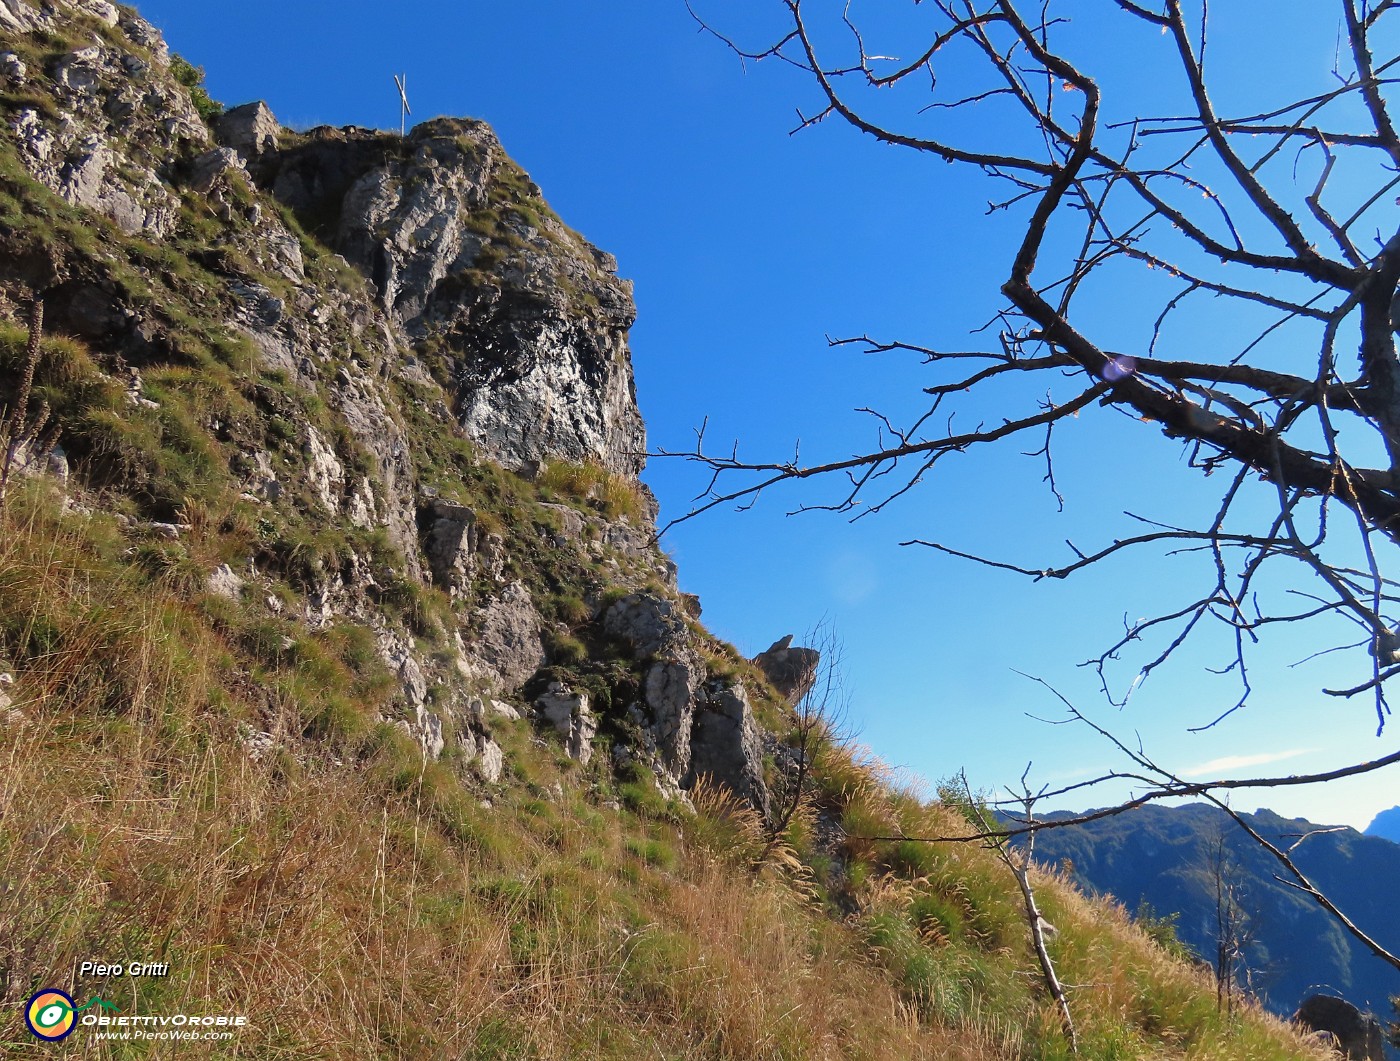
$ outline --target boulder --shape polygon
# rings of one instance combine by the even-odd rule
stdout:
[[[6,51],[0,54],[0,73],[10,84],[19,85],[24,84],[28,73],[26,65],[15,52]]]
[[[1334,1037],[1335,1047],[1342,1056],[1353,1061],[1385,1061],[1384,1036],[1381,1025],[1374,1015],[1362,1012],[1352,1004],[1339,997],[1318,994],[1309,997],[1302,1003],[1293,1018],[1294,1022],[1313,1032],[1329,1034]]]
[[[221,181],[226,184],[231,176],[247,176],[242,159],[235,151],[226,147],[217,147],[199,156],[193,163],[190,181],[191,188],[202,194],[209,195]]]
[[[522,717],[519,711],[511,705],[498,700],[490,700],[490,707],[493,713],[498,717],[507,721],[519,721]]]
[[[216,138],[220,144],[235,151],[245,161],[252,160],[277,149],[281,130],[280,124],[264,101],[257,101],[228,110],[216,121],[214,129]]]
[[[222,564],[211,572],[206,581],[207,591],[213,594],[234,601],[241,600],[244,589],[244,580],[236,574],[228,564]]]
[[[421,711],[428,700],[429,688],[427,678],[416,658],[406,649],[399,659],[398,672],[406,700],[416,710]]]
[[[554,544],[563,547],[572,542],[578,542],[583,539],[585,532],[585,519],[579,511],[569,505],[559,504],[539,504],[541,511],[552,513],[559,524],[560,532],[553,536]]]
[[[119,19],[119,11],[116,5],[108,0],[67,0],[71,6],[110,26],[117,26]]]
[[[500,781],[504,770],[504,753],[500,746],[488,738],[483,738],[480,743],[475,762],[477,771],[484,781],[494,784]]]
[[[752,660],[762,671],[776,690],[795,706],[810,692],[816,679],[820,660],[820,653],[814,649],[792,646],[793,634],[782,638]]]

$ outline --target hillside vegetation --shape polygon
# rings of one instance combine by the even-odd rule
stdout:
[[[353,629],[317,635],[288,626],[294,645],[259,656],[255,633],[210,614],[210,599],[142,566],[112,516],[61,516],[43,487],[22,492],[5,510],[0,561],[0,632],[23,687],[23,725],[10,724],[0,789],[3,967],[11,1001],[89,957],[170,961],[171,977],[102,987],[120,1005],[142,1012],[196,1007],[249,1013],[253,1027],[209,1056],[370,1057],[849,1057],[1048,1058],[1066,1055],[1057,1020],[1038,990],[1017,894],[1003,867],[978,848],[843,842],[849,862],[838,881],[796,828],[793,846],[815,869],[776,859],[759,866],[765,840],[751,813],[717,791],[699,794],[694,815],[665,804],[642,779],[583,771],[534,739],[526,722],[504,735],[513,775],[491,791],[472,790],[392,727],[372,722],[356,689],[375,684],[353,668]],[[1054,948],[1089,1057],[1285,1058],[1309,1056],[1292,1033],[1257,1013],[1221,1018],[1207,977],[1167,957],[1115,907],[1086,900],[1062,879],[1042,876],[1039,901],[1059,931]],[[920,833],[958,827],[949,812],[880,783],[875,769],[829,747],[819,776],[820,797],[855,833],[896,824]],[[286,688],[282,707],[309,736],[277,754],[254,758],[240,736],[258,688]],[[4,1022],[6,1050],[28,1057],[33,1048],[12,1007]],[[342,709],[364,713],[363,725],[327,732],[322,720]],[[111,1047],[97,1056],[149,1056],[148,1049]]]
[[[217,108],[133,11],[100,0],[2,1],[0,29],[24,71],[0,97],[0,403],[8,430],[48,414],[65,456],[12,475],[0,513],[0,675],[0,897],[0,1055],[103,1057],[515,1059],[1065,1058],[1070,1047],[1039,978],[1016,883],[988,850],[862,838],[962,830],[960,812],[910,791],[834,733],[818,730],[800,807],[777,836],[753,799],[792,790],[797,716],[757,667],[707,633],[651,538],[654,502],[629,471],[638,430],[624,341],[631,301],[600,253],[559,222],[481,124],[438,122],[406,139],[333,132],[289,140],[298,167],[355,154],[359,186],[389,201],[405,189],[460,190],[448,275],[417,299],[426,239],[393,243],[407,257],[368,279],[337,255],[374,236],[328,208],[317,236],[208,134]],[[1325,1056],[1262,1010],[1220,1014],[1208,976],[1170,956],[1114,905],[1088,899],[1054,872],[1034,876],[1085,1058],[1286,1059]],[[46,986],[117,1005],[123,1014],[224,1013],[249,1017],[232,1038],[203,1042],[100,1039],[84,1026],[62,1045],[39,1046],[24,1024],[25,1000]],[[686,771],[657,719],[657,674],[692,683],[696,750],[719,702],[736,710],[749,795]],[[540,440],[508,431],[502,408],[528,408],[561,379],[606,389],[592,420],[550,419]],[[615,620],[623,601],[667,618],[668,658],[619,638]],[[76,975],[82,961],[169,963],[165,977]],[[36,364],[28,362],[25,304],[41,291],[49,319]],[[473,351],[509,360],[507,338],[530,348],[532,362],[494,376]],[[548,725],[536,705],[568,692],[574,715]]]
[[[1202,803],[1175,807],[1150,806],[1073,828],[1049,830],[1037,844],[1038,856],[1065,867],[1073,880],[1089,891],[1110,893],[1134,910],[1144,903],[1159,911],[1175,913],[1178,936],[1201,956],[1214,957],[1221,928],[1217,905],[1218,889],[1228,890],[1242,922],[1240,976],[1273,1012],[1291,1016],[1308,995],[1324,987],[1385,1018],[1392,1012],[1390,997],[1400,995],[1400,973],[1364,948],[1310,897],[1277,880],[1278,863],[1218,809]],[[1291,856],[1308,877],[1382,946],[1394,951],[1400,944],[1400,932],[1390,895],[1376,884],[1400,876],[1400,846],[1379,837],[1364,836],[1351,829],[1285,818],[1264,810],[1241,816],[1254,830],[1282,848],[1294,847]]]

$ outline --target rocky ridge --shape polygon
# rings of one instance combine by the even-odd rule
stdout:
[[[769,800],[758,706],[779,729],[785,707],[761,673],[702,631],[676,587],[674,566],[653,542],[655,503],[638,478],[646,449],[626,338],[636,310],[615,260],[563,225],[482,121],[436,118],[400,136],[353,127],[290,132],[259,102],[204,120],[185,65],[136,13],[101,0],[0,0],[5,134],[0,222],[0,314],[16,318],[30,291],[42,294],[51,331],[74,336],[78,368],[39,379],[57,415],[71,468],[68,505],[99,518],[114,512],[134,541],[160,538],[161,564],[205,568],[194,589],[226,603],[230,625],[282,623],[283,639],[351,625],[368,631],[393,687],[376,714],[408,731],[431,759],[447,758],[488,784],[507,768],[500,732],[530,713],[583,768],[603,740],[612,766],[644,765],[667,797],[680,799],[700,775],[716,776],[766,813]],[[250,752],[294,747],[299,739],[272,709],[245,724]],[[13,354],[0,364],[0,384],[19,368]]]

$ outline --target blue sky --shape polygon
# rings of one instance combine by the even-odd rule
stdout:
[[[567,223],[619,258],[621,274],[635,281],[639,316],[631,338],[640,399],[653,447],[687,449],[701,421],[718,448],[738,437],[750,457],[788,456],[799,438],[804,456],[849,454],[873,444],[872,426],[856,406],[907,415],[931,379],[915,358],[828,350],[825,336],[862,334],[960,346],[995,313],[1017,217],[983,213],[992,190],[973,174],[870,141],[833,122],[792,137],[797,108],[814,104],[809,85],[776,63],[742,65],[712,38],[699,34],[680,0],[611,0],[606,4],[408,0],[391,8],[362,1],[196,5],[184,0],[149,0],[139,6],[179,52],[206,69],[210,94],[230,105],[263,98],[286,125],[351,124],[396,128],[400,113],[391,75],[406,71],[414,121],[445,113],[486,118]],[[701,596],[710,628],[752,656],[778,637],[829,621],[843,641],[851,727],[879,758],[932,782],[964,768],[977,788],[1013,783],[1033,760],[1032,778],[1055,783],[1124,765],[1096,737],[1026,717],[1057,714],[1054,699],[1020,672],[1041,676],[1131,743],[1136,732],[1157,759],[1180,772],[1309,772],[1394,751],[1397,727],[1378,740],[1370,705],[1322,698],[1326,664],[1289,668],[1313,647],[1293,637],[1261,659],[1252,706],[1203,735],[1186,732],[1225,708],[1229,691],[1203,672],[1223,660],[1209,646],[1153,680],[1122,710],[1106,705],[1081,662],[1181,587],[1194,561],[1121,560],[1078,581],[1034,584],[898,542],[933,537],[1037,566],[1066,560],[1065,538],[1087,548],[1123,531],[1123,509],[1174,520],[1213,501],[1171,442],[1097,409],[1063,439],[1059,471],[1065,514],[1040,484],[1042,466],[1014,452],[957,458],[885,514],[853,524],[831,514],[784,515],[798,503],[824,499],[821,487],[780,491],[749,512],[715,511],[672,532],[666,543],[680,566],[682,587]],[[1298,28],[1307,3],[1277,3],[1256,47],[1279,66],[1260,73],[1219,45],[1229,100],[1245,105],[1293,60],[1325,71],[1334,40]],[[1385,771],[1365,780],[1261,797],[1279,812],[1361,826],[1400,795]],[[1161,75],[1145,56],[1147,38],[1097,38],[1092,18],[1083,31],[1109,58],[1109,77],[1148,85]],[[680,463],[654,459],[645,477],[663,502],[663,520],[681,514],[706,480]],[[1107,291],[1100,326],[1131,343],[1143,324]],[[727,0],[709,9],[742,29],[760,5]]]

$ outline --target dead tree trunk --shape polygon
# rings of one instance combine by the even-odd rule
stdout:
[[[40,434],[48,421],[49,411],[46,402],[32,419],[28,414],[28,407],[40,354],[43,322],[43,302],[35,296],[30,303],[28,324],[29,332],[21,382],[13,404],[0,420],[0,508],[3,508],[11,475],[23,463],[31,462],[35,459]]]
[[[960,780],[967,808],[979,821],[987,838],[985,843],[1010,870],[1021,892],[1032,944],[1046,988],[1059,1010],[1061,1024],[1072,1053],[1077,1053],[1077,1034],[1065,989],[1058,976],[1046,943],[1046,921],[1038,909],[1030,876],[1035,834],[1033,829],[1027,832],[1025,846],[1019,851],[1012,849],[1009,836],[1000,830],[988,812],[974,798],[963,774]],[[1017,797],[1024,808],[1024,825],[1034,823],[1033,808],[1038,795],[1031,792],[1025,782],[1030,765],[1022,776],[1022,793]]]

